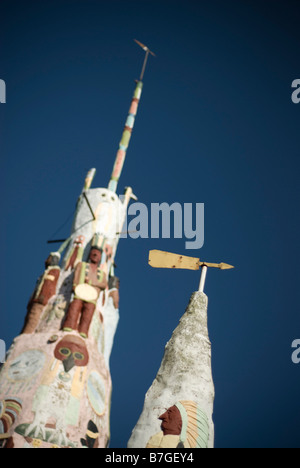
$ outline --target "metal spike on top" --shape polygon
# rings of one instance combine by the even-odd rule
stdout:
[[[148,47],[136,40],[133,40],[146,52],[140,77],[136,84],[136,86],[129,111],[125,126],[119,146],[110,180],[108,187],[109,190],[116,192],[118,183],[123,167],[132,132],[134,125],[140,99],[142,91],[143,84],[142,80],[144,76],[146,66],[149,54],[156,56]]]
[[[143,79],[146,66],[149,54],[149,52],[152,56],[156,57],[156,55],[146,46],[137,40],[135,39],[133,40],[146,52],[142,69],[140,77],[140,81],[144,80]]]

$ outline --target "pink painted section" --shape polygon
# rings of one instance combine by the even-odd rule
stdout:
[[[22,335],[16,338],[11,353],[0,374],[0,400],[15,398],[21,399],[22,407],[21,414],[10,430],[15,448],[30,447],[62,447],[83,448],[81,439],[87,440],[86,430],[91,427],[98,430],[98,434],[95,439],[88,439],[89,444],[95,442],[95,447],[105,448],[109,439],[109,411],[111,391],[111,377],[93,336],[85,340],[80,338],[77,332],[68,333],[60,331],[56,333],[57,339],[54,343],[50,343],[51,336],[46,333],[37,333],[30,335]],[[86,366],[76,365],[66,373],[63,362],[55,357],[54,352],[58,345],[63,342],[67,335],[69,342],[73,335],[75,342],[82,342],[88,356],[88,362]],[[99,320],[99,333],[101,325]]]
[[[120,149],[119,151],[118,149],[115,165],[113,171],[112,178],[114,178],[118,179],[122,170],[122,169],[124,162],[126,153],[125,151]]]
[[[132,101],[131,106],[129,112],[129,114],[133,114],[135,116],[137,112],[138,108],[138,102],[136,101]]]

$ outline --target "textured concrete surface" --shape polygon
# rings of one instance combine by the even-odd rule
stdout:
[[[211,368],[211,344],[209,338],[207,326],[207,297],[204,293],[194,292],[185,313],[182,317],[178,326],[174,331],[170,340],[166,346],[161,366],[153,382],[146,395],[142,413],[133,431],[128,444],[128,448],[139,448],[146,447],[147,443],[152,436],[160,431],[161,421],[157,418],[177,402],[183,400],[189,400],[195,402],[206,413],[209,424],[209,435],[208,448],[214,448],[214,427],[212,419],[214,396],[214,387]]]

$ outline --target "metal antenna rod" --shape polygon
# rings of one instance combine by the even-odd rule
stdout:
[[[146,52],[142,69],[140,77],[140,81],[142,81],[144,76],[146,66],[148,59],[149,54],[153,55],[155,57],[156,55],[146,46],[140,42],[135,39],[133,40]]]
[[[199,292],[204,292],[205,281],[206,279],[207,271],[208,267],[204,265],[203,267],[202,265],[201,277],[200,279]]]
[[[149,54],[149,51],[147,51],[145,55],[145,57],[141,73],[140,77],[140,81],[144,80],[143,79],[146,66]]]

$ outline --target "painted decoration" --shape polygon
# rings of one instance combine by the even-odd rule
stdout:
[[[133,196],[131,187],[126,189],[124,199],[115,194],[126,155],[142,90],[142,82],[138,80],[134,93],[108,188],[91,188],[96,169],[91,169],[87,174],[82,191],[78,199],[70,237],[63,242],[58,251],[51,254],[47,260],[44,273],[40,278],[29,302],[23,333],[15,338],[7,359],[0,371],[0,435],[1,445],[10,448],[103,448],[108,446],[110,438],[110,406],[112,386],[109,368],[109,359],[119,318],[119,282],[114,277],[115,257],[129,202]],[[59,263],[63,250],[64,256],[60,268]]]
[[[109,367],[109,361],[119,317],[119,279],[114,276],[114,263],[119,237],[126,214],[126,209],[132,194],[132,189],[128,188],[122,200],[106,189],[87,189],[89,200],[95,215],[94,220],[84,198],[80,196],[70,239],[64,243],[66,250],[61,269],[58,265],[48,265],[37,285],[31,300],[30,312],[34,312],[33,307],[40,307],[36,321],[31,333],[23,333],[16,338],[9,352],[7,360],[0,372],[0,401],[12,400],[22,402],[9,421],[3,411],[2,446],[20,448],[56,448],[60,447],[77,448],[107,448],[110,437],[110,405],[112,388]],[[89,297],[77,297],[76,286],[81,283],[98,291],[89,303]],[[58,272],[54,295],[43,294],[47,280],[53,285],[50,267],[55,267]],[[79,301],[74,324],[69,330],[66,324],[75,301]],[[95,255],[94,261],[90,254],[93,250]],[[44,296],[47,300],[38,302]]]
[[[79,336],[78,332],[66,333],[61,330],[52,335],[41,333],[30,335],[20,335],[15,341],[8,359],[1,370],[0,377],[0,421],[0,439],[6,448],[12,446],[19,448],[26,447],[37,448],[59,447],[84,448],[83,439],[89,447],[106,447],[110,436],[109,429],[109,405],[111,390],[111,378],[103,355],[99,354],[97,347],[98,336],[104,338],[102,332],[103,326],[100,316],[95,314],[90,338],[84,339]],[[99,430],[93,432],[91,420]],[[30,343],[34,345],[37,349],[28,349]]]
[[[8,398],[4,400],[0,401],[0,441],[9,437],[9,430],[17,420],[22,410],[22,402],[20,399],[11,397],[11,399]]]
[[[158,418],[162,421],[160,432],[151,437],[146,446],[146,448],[207,448],[209,436],[209,428],[207,416],[195,402],[191,401],[181,401],[176,403]]]
[[[93,169],[90,169],[86,176],[84,185],[83,190],[84,191],[88,190],[90,188],[96,173],[96,169],[95,168],[91,168]]]
[[[141,96],[143,85],[142,81],[137,81],[136,88],[135,87],[133,98],[130,107],[128,116],[125,125],[117,153],[116,158],[108,188],[110,191],[116,192],[118,183],[123,167],[132,132],[134,125],[139,103]]]
[[[88,377],[87,386],[87,392],[90,404],[97,415],[101,416],[105,409],[106,394],[105,383],[102,378],[100,374],[96,371],[92,371]]]
[[[44,352],[40,350],[36,349],[30,349],[20,354],[10,365],[8,369],[7,376],[10,382],[17,384],[24,382],[30,382],[40,371],[44,367],[46,357]]]
[[[94,422],[91,419],[88,423],[88,425],[85,438],[81,438],[81,443],[84,448],[89,448],[89,449],[98,447],[98,442],[99,432],[97,427]]]
[[[66,374],[75,366],[80,367],[84,367],[88,364],[89,360],[89,356],[87,348],[85,342],[77,336],[67,335],[58,343],[54,351],[54,356],[59,360],[63,362],[64,367]]]
[[[78,423],[80,411],[80,400],[84,386],[85,368],[89,360],[88,354],[85,342],[77,336],[67,335],[62,338],[55,347],[54,354],[54,359],[51,360],[42,378],[41,383],[34,396],[32,409],[35,415],[32,422],[19,425],[15,430],[20,435],[65,447],[76,447],[76,443],[68,438],[67,425],[75,425]]]
[[[65,270],[71,269],[71,270],[75,268],[78,263],[82,260],[83,252],[83,245],[85,241],[85,237],[83,236],[77,236],[74,241],[72,250],[70,251],[68,256],[66,260]]]

